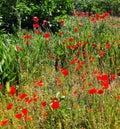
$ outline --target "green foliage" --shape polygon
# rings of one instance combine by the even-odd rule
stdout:
[[[120,5],[120,1],[118,0],[85,0],[87,1],[83,0],[77,0],[76,3],[76,10],[81,11],[89,12],[98,13],[109,12],[113,14],[114,15],[120,15],[120,8],[119,10]]]
[[[1,28],[5,28],[8,32],[14,32],[21,29],[21,28],[25,28],[32,29],[33,27],[33,23],[32,18],[33,16],[37,16],[40,20],[40,24],[42,24],[43,20],[47,20],[50,21],[50,24],[52,31],[57,31],[56,30],[55,26],[59,23],[56,22],[55,24],[55,21],[62,18],[66,18],[67,16],[67,14],[71,14],[74,8],[74,3],[73,5],[74,0],[63,0],[65,1],[57,0],[42,0],[38,1],[24,0],[21,1],[17,0],[13,1],[9,0],[5,0],[1,2],[0,6],[1,10],[2,18],[4,22],[4,23]],[[55,30],[54,29],[55,27]]]
[[[13,39],[14,37],[10,35],[11,36],[7,35],[4,34],[0,36],[0,40],[1,38],[0,43],[0,81],[1,83],[6,84],[6,82],[8,82],[12,83],[19,80],[17,80],[18,78],[18,74],[19,70],[16,68],[18,68],[17,65],[18,64],[17,61],[17,56],[15,50],[14,44],[15,44]],[[7,37],[7,41],[6,39]]]

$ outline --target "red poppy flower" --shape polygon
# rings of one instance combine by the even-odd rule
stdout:
[[[47,22],[47,20],[43,20],[43,24],[46,24]]]
[[[34,22],[38,22],[39,20],[37,16],[34,16],[33,19]]]
[[[66,44],[66,41],[62,41],[62,44]]]
[[[27,71],[24,69],[20,71],[23,73],[25,73]]]
[[[28,109],[26,108],[22,108],[22,112],[24,115],[25,116],[29,115],[28,114]]]
[[[51,34],[50,33],[46,33],[42,36],[44,36],[44,38],[50,38],[51,36]]]
[[[78,28],[74,28],[74,32],[78,32]]]
[[[1,85],[0,83],[0,89],[4,88],[3,87],[2,83]]]
[[[67,76],[69,72],[67,69],[64,69],[61,71],[64,76]]]
[[[17,51],[22,51],[22,48],[18,45],[15,47]]]
[[[39,24],[35,23],[37,24],[33,24],[33,28],[39,28]]]
[[[108,43],[107,45],[106,43],[106,49],[109,49],[111,46],[112,45]]]
[[[55,96],[53,99],[52,97],[52,102],[58,101],[57,100],[57,98]]]
[[[99,90],[98,89],[97,94],[103,94],[105,92],[103,90]]]
[[[19,94],[19,98],[22,99],[26,98],[27,96],[27,94]]]
[[[1,120],[0,126],[2,126],[2,127],[8,124],[9,120],[7,119],[2,121]]]
[[[41,104],[44,108],[47,104],[46,101],[42,101]]]
[[[31,116],[27,115],[25,120],[32,120],[33,118]]]
[[[88,90],[89,95],[90,94],[94,94],[97,93],[97,89],[95,88]]]
[[[59,33],[59,36],[62,36],[63,34],[63,32],[61,30]]]
[[[115,74],[112,74],[110,77],[111,80],[114,80],[116,78]]]
[[[73,90],[72,92],[73,94],[77,94],[79,92],[77,90]]]
[[[43,86],[43,81],[41,80],[35,84],[37,84],[37,86],[41,87],[39,86]]]
[[[79,23],[78,26],[81,27],[84,25],[81,23]]]
[[[27,45],[30,44],[30,40],[27,40],[26,43]]]
[[[115,97],[120,100],[120,95],[119,95],[117,96]]]
[[[11,94],[13,97],[16,92],[16,90],[14,86],[11,86],[10,88],[10,92],[7,93]]]
[[[92,47],[96,47],[97,45],[94,43],[92,43]]]
[[[69,42],[73,42],[73,38],[71,37],[67,40],[69,40]]]
[[[24,34],[24,39],[27,39],[32,38],[31,34],[26,34],[25,36]]]
[[[56,109],[60,108],[60,105],[58,101],[54,101],[53,103],[52,101],[51,108]]]
[[[39,35],[42,33],[38,30],[36,30],[36,33]]]
[[[7,105],[7,110],[10,110],[12,108],[13,104],[11,103]]]
[[[61,19],[57,21],[60,23],[63,23],[65,21]]]
[[[81,62],[77,59],[73,59],[70,63],[72,65],[76,63],[77,63]]]
[[[19,113],[14,116],[18,119],[21,119],[22,117],[22,113]]]

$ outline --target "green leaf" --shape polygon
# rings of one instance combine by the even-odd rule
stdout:
[[[10,83],[8,82],[6,82],[6,89],[8,93],[10,90]]]

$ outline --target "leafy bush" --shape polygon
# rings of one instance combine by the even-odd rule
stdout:
[[[111,13],[114,15],[120,15],[120,7],[119,9],[120,5],[120,1],[118,0],[112,1],[114,0],[77,0],[75,6],[77,7],[75,7],[77,11],[91,12],[96,13],[110,12]]]
[[[33,23],[31,19],[32,19],[33,16],[36,16],[40,18],[40,24],[42,24],[43,20],[51,21],[50,22],[50,24],[52,31],[56,31],[56,26],[59,26],[55,21],[62,18],[66,18],[67,13],[68,14],[71,14],[74,8],[73,0],[63,0],[65,1],[57,0],[42,0],[38,1],[34,0],[33,1],[29,0],[13,1],[9,0],[2,0],[0,7],[1,7],[2,20],[4,21],[4,24],[2,24],[1,28],[5,28],[8,32],[16,32],[19,28],[19,30],[22,28],[32,29],[33,28],[32,23]]]

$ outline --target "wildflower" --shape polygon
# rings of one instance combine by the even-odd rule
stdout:
[[[78,32],[78,28],[74,28],[74,32]]]
[[[26,120],[32,120],[33,118],[31,116],[27,115],[25,119]]]
[[[37,29],[36,32],[39,36],[41,32]]]
[[[72,92],[73,94],[77,94],[79,92],[77,90],[73,90]]]
[[[110,80],[114,80],[116,78],[115,74],[111,74],[113,75],[110,75]]]
[[[70,61],[71,66],[72,65],[79,62],[79,60],[77,59],[72,59],[74,60]]]
[[[39,29],[39,24],[35,23],[37,24],[33,24],[33,28],[37,29],[38,27]]]
[[[61,71],[64,76],[67,76],[69,72],[67,69],[64,69]]]
[[[106,49],[109,49],[111,46],[112,45],[108,43],[107,45],[106,43]]]
[[[35,84],[37,84],[37,86],[41,87],[39,86],[43,86],[43,81],[41,80]]]
[[[23,73],[25,73],[27,71],[24,69],[20,71]]]
[[[95,88],[88,90],[89,95],[90,94],[94,94],[97,93],[97,89]]]
[[[21,119],[22,117],[22,113],[19,113],[14,116],[18,119]]]
[[[21,66],[24,67],[25,65],[24,61],[23,63],[22,61]]]
[[[46,101],[42,101],[41,104],[44,108],[47,104]]]
[[[26,34],[25,36],[24,34],[24,39],[27,39],[32,38],[31,34]]]
[[[10,110],[13,106],[13,104],[11,103],[7,105],[7,110]]]
[[[98,52],[99,56],[104,56],[105,55],[105,51],[103,50],[101,50]]]
[[[100,107],[103,111],[105,108],[105,106],[103,105]]]
[[[54,79],[56,80],[56,84],[57,86],[61,86],[61,80],[58,78]]]
[[[12,86],[11,85],[10,90],[8,93],[12,95],[13,97],[16,92],[16,90],[14,86]]]
[[[4,88],[3,87],[2,83],[1,85],[0,83],[0,89]]]
[[[58,101],[54,101],[53,103],[52,101],[51,108],[56,109],[60,108],[60,105]]]
[[[102,76],[101,74],[101,80],[103,81],[107,81],[109,78],[107,74],[103,74]]]
[[[102,14],[106,17],[110,15],[108,14],[110,13],[106,12]]]
[[[22,49],[18,44],[16,47],[15,45],[15,49],[18,51],[22,51]]]
[[[43,21],[44,26],[47,22],[47,20],[43,20]]]
[[[25,98],[24,102],[29,103],[30,103],[34,100],[31,98]]]
[[[96,20],[99,20],[100,16],[100,14],[96,14]]]
[[[64,23],[64,20],[61,19],[57,21],[60,23]]]
[[[27,96],[27,94],[19,94],[19,98],[22,99],[26,98]]]
[[[33,100],[36,101],[37,101],[39,97],[38,98],[35,92],[33,95]]]
[[[79,64],[78,65],[75,69],[76,73],[81,67],[82,69],[82,66],[83,65]]]
[[[81,90],[84,90],[85,88],[84,84],[82,87],[81,85]]]
[[[66,41],[62,41],[62,44],[66,44]]]
[[[91,113],[92,111],[92,109],[90,109],[89,108],[88,113]]]
[[[26,42],[27,45],[31,43],[30,42],[32,41],[28,40]]]
[[[115,97],[120,100],[120,95],[119,95],[117,96]]]
[[[87,37],[87,38],[91,38],[91,37],[90,33]]]
[[[39,20],[37,16],[34,16],[33,19],[33,21],[37,23]]]
[[[93,21],[96,19],[94,17],[90,17],[90,20]]]
[[[111,83],[108,81],[103,81],[101,83],[102,85],[102,89],[106,89],[110,88],[109,84]]]
[[[24,115],[25,116],[29,115],[28,114],[28,109],[26,108],[22,108],[22,112]]]
[[[46,118],[48,114],[47,112],[43,112],[42,114],[42,118],[43,120],[46,119]]]
[[[99,90],[98,89],[97,94],[103,94],[105,92],[103,90]]]
[[[50,33],[46,33],[42,36],[44,36],[44,38],[50,38],[51,36],[51,34]]]
[[[97,45],[94,43],[92,43],[92,47],[96,47]]]
[[[59,33],[59,36],[62,36],[63,34],[63,32],[61,30]]]
[[[2,121],[1,120],[0,126],[2,126],[2,127],[8,124],[9,120],[7,119]]]
[[[52,102],[57,101],[57,98],[55,96],[53,99],[52,97]]]
[[[69,42],[73,42],[73,38],[71,36],[68,40]]]
[[[81,27],[84,25],[81,23],[79,23],[78,26]]]

